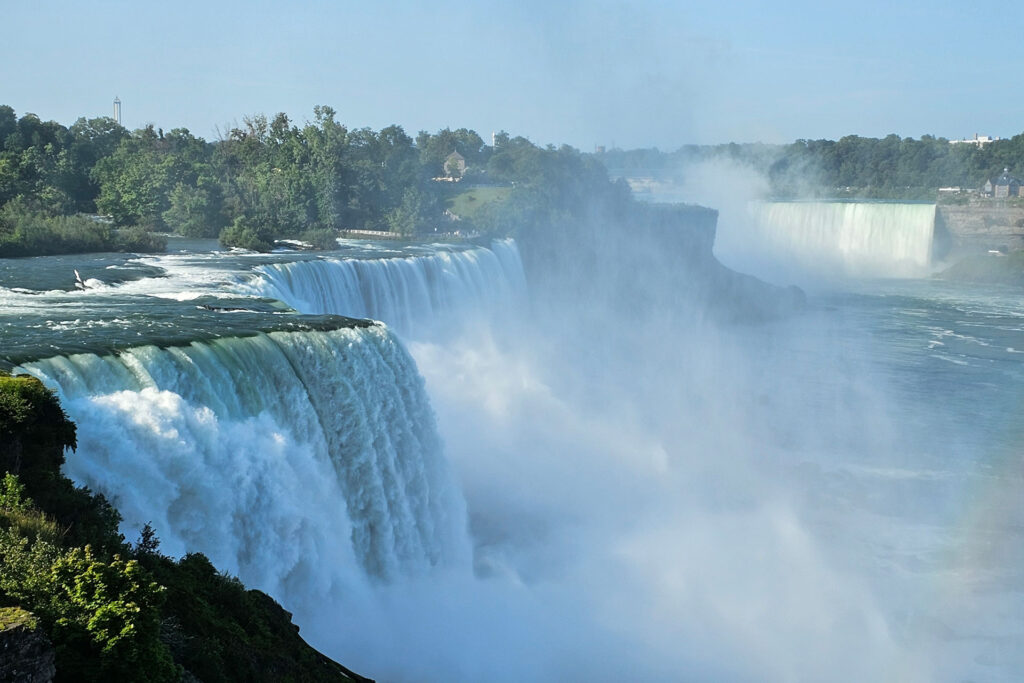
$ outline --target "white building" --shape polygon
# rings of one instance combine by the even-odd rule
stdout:
[[[973,139],[950,140],[950,144],[970,144],[981,147],[992,142],[1002,139],[998,137],[982,136],[975,134]]]

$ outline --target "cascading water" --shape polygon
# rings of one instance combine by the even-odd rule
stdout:
[[[334,582],[416,575],[433,566],[464,561],[465,513],[461,497],[451,478],[421,379],[409,354],[385,327],[372,325],[324,332],[277,332],[164,348],[141,346],[112,355],[78,354],[25,363],[21,368],[56,389],[69,416],[78,424],[79,449],[66,463],[70,477],[110,496],[131,529],[152,521],[171,555],[201,550],[220,567],[282,598],[330,589]]]
[[[931,259],[935,214],[935,204],[861,202],[761,202],[751,204],[747,226],[730,226],[724,221],[715,251],[728,261],[746,267],[752,264],[769,262],[815,275],[835,276],[912,277],[925,274]]]
[[[330,313],[381,320],[404,336],[439,330],[457,319],[466,319],[506,312],[517,303],[526,286],[517,246],[512,240],[495,240],[489,248],[476,248],[459,251],[442,251],[428,256],[370,259],[331,259],[298,261],[261,266],[256,269],[257,277],[245,287],[246,291],[282,301],[300,312],[314,314]]]
[[[525,287],[515,244],[499,241],[491,250],[408,247],[421,261],[393,257],[368,260],[365,244],[348,250],[363,261],[310,260],[309,254],[222,254],[151,257],[139,278],[84,291],[69,290],[77,261],[21,260],[12,271],[55,269],[34,291],[21,290],[21,277],[0,278],[0,360],[45,378],[79,426],[79,448],[66,461],[69,476],[110,496],[126,518],[126,535],[150,520],[171,556],[195,550],[283,602],[311,645],[378,680],[736,680],[1016,680],[1024,667],[1018,459],[1020,435],[1010,418],[1023,398],[1019,296],[963,290],[930,280],[847,283],[867,290],[810,297],[821,304],[787,320],[724,325],[665,313],[693,278],[715,272],[706,262],[687,278],[674,275],[694,260],[613,251],[600,268],[578,268],[578,289],[532,285],[545,302],[506,326],[466,324],[506,314]],[[377,317],[407,333],[409,355],[385,326],[294,313],[276,303],[238,295],[240,290],[287,299],[295,309]],[[449,336],[437,337],[433,319],[453,321]],[[642,313],[624,317],[623,300]],[[91,272],[114,274],[103,260]]]

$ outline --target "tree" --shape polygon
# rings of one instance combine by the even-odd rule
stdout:
[[[194,187],[179,182],[169,196],[170,208],[163,213],[163,220],[172,231],[185,236],[196,237],[215,237],[219,235],[224,223],[220,217],[219,187],[212,183],[203,183],[204,187]]]
[[[408,237],[420,232],[426,231],[430,220],[436,217],[436,204],[430,196],[417,188],[413,187],[405,190],[401,204],[389,213],[387,219],[389,230]]]

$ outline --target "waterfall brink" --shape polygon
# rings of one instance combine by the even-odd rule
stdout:
[[[732,245],[746,251],[759,250],[812,273],[854,276],[909,277],[924,275],[930,262],[935,216],[935,204],[848,202],[777,202],[751,205],[755,234],[742,236],[748,241],[748,245]]]
[[[419,574],[435,565],[465,560],[465,509],[445,461],[422,379],[409,355],[386,327],[372,326],[321,332],[277,332],[164,348],[144,346],[105,356],[90,354],[60,356],[25,364],[19,369],[37,376],[58,392],[66,411],[78,426],[78,451],[68,457],[66,470],[73,479],[107,495],[124,516],[127,533],[151,521],[169,554],[203,551],[220,567],[275,595],[309,595],[311,586],[330,591],[333,583]]]
[[[253,293],[280,300],[302,313],[317,314],[329,313],[383,321],[404,336],[417,336],[455,320],[504,311],[517,304],[525,290],[525,280],[518,250],[513,240],[495,240],[489,248],[479,247],[461,251],[446,251],[424,256],[376,259],[338,259],[314,260],[266,265],[257,269],[257,277],[246,287]]]

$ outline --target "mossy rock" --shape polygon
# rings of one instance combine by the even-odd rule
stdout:
[[[39,629],[39,624],[37,618],[30,612],[19,607],[2,607],[0,610],[0,631],[4,631],[21,626],[31,630]]]

